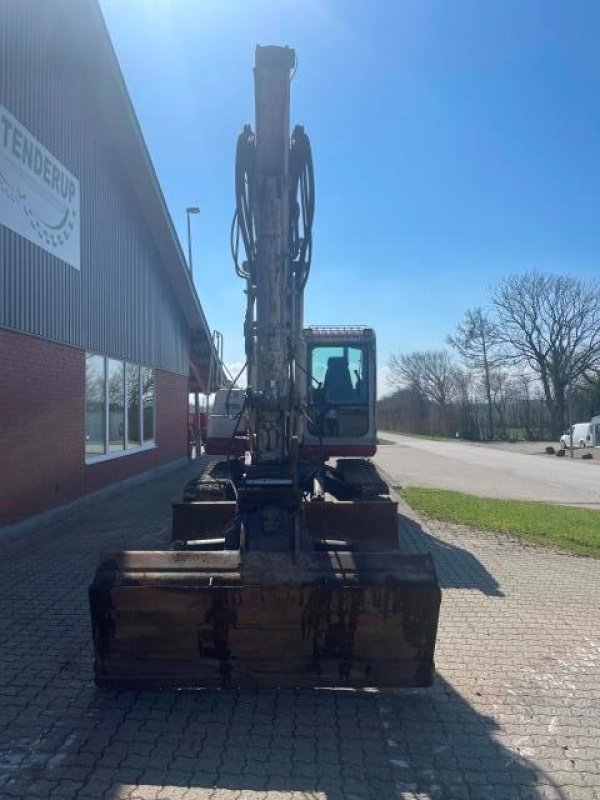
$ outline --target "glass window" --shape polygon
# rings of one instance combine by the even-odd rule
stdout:
[[[109,451],[122,450],[125,445],[125,392],[124,363],[108,358],[107,363],[108,397],[109,409],[108,425],[109,429]]]
[[[86,354],[86,370],[85,449],[86,455],[100,455],[120,451],[126,448],[133,448],[155,441],[155,373],[153,369],[93,354]]]
[[[364,350],[359,347],[331,346],[317,346],[312,349],[311,356],[312,393],[317,396],[317,402],[352,404],[368,403],[364,358]]]
[[[368,368],[365,348],[358,346],[330,345],[312,347],[310,354],[310,373],[309,380],[310,416],[309,430],[311,434],[326,438],[353,438],[363,436],[367,433],[369,424],[368,393]]]
[[[126,364],[127,390],[127,420],[128,424],[127,443],[127,447],[137,446],[141,444],[141,428],[140,405],[140,368],[137,364]]]
[[[153,368],[143,367],[141,369],[142,395],[143,419],[143,443],[153,442],[155,438],[155,377]]]
[[[86,454],[96,455],[105,453],[106,424],[105,405],[106,384],[105,367],[105,359],[101,356],[86,353],[85,398],[85,450]]]

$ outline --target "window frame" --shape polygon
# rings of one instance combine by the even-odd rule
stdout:
[[[157,391],[156,368],[125,359],[118,358],[94,351],[85,350],[85,358],[92,356],[98,356],[103,359],[104,367],[104,452],[96,454],[86,453],[85,435],[83,440],[84,450],[84,462],[86,466],[156,449]],[[119,362],[123,368],[124,380],[124,445],[121,449],[110,450],[110,432],[109,428],[110,418],[108,367],[109,360]],[[127,365],[137,366],[139,376],[138,385],[138,425],[139,443],[129,444],[129,409],[127,391]],[[143,441],[143,392],[142,371],[145,367],[153,372],[154,398],[153,421],[153,440]],[[87,397],[84,371],[84,414],[86,413]]]
[[[129,405],[126,398],[125,410],[126,422],[126,444],[125,449],[136,453],[144,443],[141,437],[142,431],[141,410],[140,406],[142,393],[141,388],[141,366],[138,362],[124,361],[125,366],[126,382],[127,384],[127,368],[132,366],[137,368],[137,375],[138,389],[137,393],[138,405],[138,429],[139,441],[135,442],[129,443]]]
[[[155,444],[156,440],[156,368],[140,365],[140,398],[142,405],[140,406],[141,436],[141,445],[149,444]],[[149,370],[152,374],[152,438],[147,440],[144,437],[144,409],[143,405],[144,395],[143,384],[143,370]]]
[[[107,422],[108,418],[106,406],[107,398],[107,359],[101,354],[86,351],[84,363],[84,452],[86,461],[104,457],[107,451]],[[87,384],[87,368],[88,356],[102,358],[103,388],[103,409],[104,423],[103,428],[104,440],[103,445],[104,449],[102,453],[93,453],[87,451],[87,420],[88,412],[87,407],[88,403]]]
[[[127,439],[126,420],[127,403],[126,390],[126,383],[125,360],[117,359],[110,357],[105,357],[106,388],[107,404],[107,426],[108,426],[105,445],[105,454],[112,453],[119,453],[126,448]],[[110,425],[111,421],[110,416],[110,379],[111,381],[110,368],[111,362],[120,365],[120,371],[123,379],[122,398],[123,426],[123,434],[121,438],[121,446],[115,446],[111,440],[111,436]]]

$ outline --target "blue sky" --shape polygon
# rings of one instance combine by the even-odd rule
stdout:
[[[234,274],[229,253],[229,229],[233,207],[233,163],[236,138],[244,122],[253,121],[253,61],[255,44],[287,44],[296,48],[299,64],[292,86],[292,123],[304,124],[313,144],[317,193],[313,267],[307,292],[306,322],[318,324],[363,323],[377,328],[380,367],[392,352],[440,347],[467,307],[486,303],[488,287],[506,275],[531,268],[597,277],[600,251],[600,113],[598,100],[600,3],[544,0],[409,0],[397,2],[342,0],[100,0],[110,33],[173,219],[185,248],[185,206],[198,204],[203,212],[193,219],[195,281],[210,325],[224,332],[226,361],[242,362],[243,283]]]

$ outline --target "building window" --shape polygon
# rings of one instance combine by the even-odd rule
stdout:
[[[116,451],[124,449],[125,445],[125,390],[124,367],[123,362],[107,358],[108,404],[108,413],[109,451]]]
[[[106,416],[105,411],[106,405],[105,396],[106,390],[105,359],[101,356],[86,354],[86,363],[85,387],[86,395],[85,420],[85,452],[89,455],[97,455],[105,453]]]
[[[153,445],[155,438],[155,412],[156,404],[155,369],[121,361],[94,354],[86,354],[86,369],[85,388],[86,392],[85,425],[86,431],[85,452],[90,458],[114,456],[119,453],[132,452],[141,447]]]
[[[141,421],[140,414],[140,369],[139,365],[127,363],[126,367],[127,373],[127,419],[128,423],[127,446],[133,447],[141,445],[140,428]]]
[[[143,440],[144,444],[154,442],[155,436],[155,383],[154,370],[147,367],[142,367],[141,372],[143,411]]]

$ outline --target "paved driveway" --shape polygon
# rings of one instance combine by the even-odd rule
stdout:
[[[86,591],[100,550],[124,546],[150,548],[167,544],[170,500],[194,466],[92,506],[77,516],[18,539],[0,539],[0,800],[50,797],[65,800],[135,800],[366,800],[456,798],[591,800],[600,797],[600,563],[526,546],[507,538],[452,529],[426,531],[403,515],[401,540],[406,550],[433,551],[444,590],[437,663],[439,675],[433,690],[373,692],[329,691],[291,691],[99,692],[94,688]]]
[[[450,489],[484,496],[593,506],[600,506],[600,470],[588,462],[544,455],[532,455],[476,446],[460,442],[428,440],[384,432],[382,436],[396,444],[380,446],[375,461],[399,484]],[[595,458],[600,458],[600,449],[594,449]]]

